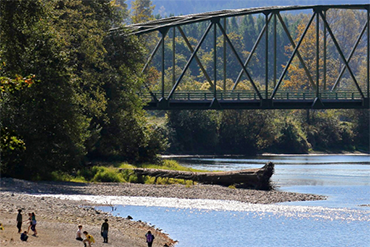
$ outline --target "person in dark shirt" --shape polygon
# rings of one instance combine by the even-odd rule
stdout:
[[[108,232],[109,228],[108,219],[105,219],[105,222],[102,224],[101,229],[101,236],[103,237],[104,241],[104,243],[108,243]]]
[[[27,241],[28,237],[27,235],[27,231],[25,231],[21,234],[20,239],[23,241]]]
[[[152,235],[151,231],[148,231],[146,235],[145,234],[147,245],[148,243],[148,247],[152,247],[153,242],[155,238],[153,234]]]
[[[21,229],[23,220],[21,212],[23,211],[20,209],[18,209],[17,222],[18,233],[21,233]]]

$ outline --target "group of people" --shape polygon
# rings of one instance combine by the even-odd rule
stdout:
[[[92,243],[95,243],[95,240],[91,234],[90,234],[86,231],[82,231],[82,227],[84,227],[80,224],[79,226],[78,224],[78,229],[76,233],[76,240],[81,241],[83,242],[85,247],[89,246],[90,247]],[[83,234],[85,237],[85,239],[83,239]]]
[[[18,234],[19,233],[21,233],[20,239],[23,241],[27,241],[28,237],[28,234],[31,228],[31,230],[35,233],[31,236],[37,236],[36,223],[37,225],[36,216],[34,212],[28,214],[29,216],[29,218],[27,220],[23,221],[22,209],[18,209],[18,213],[16,221],[17,221]],[[29,224],[27,231],[24,231],[22,234],[22,226],[23,222],[28,222]]]
[[[25,221],[23,221],[22,209],[18,209],[17,222],[18,233],[21,233],[20,239],[23,241],[27,241],[28,239],[28,234],[30,230],[30,229],[34,232],[33,236],[37,236],[36,224],[37,224],[35,212],[29,213],[29,218]],[[80,224],[76,233],[76,240],[81,241],[83,242],[85,247],[91,247],[91,244],[96,242],[93,236],[86,231],[82,231],[82,225]],[[104,243],[108,243],[108,234],[109,228],[108,219],[105,219],[101,226],[101,235],[103,238]],[[148,231],[145,235],[146,241],[148,245],[148,247],[151,247],[155,238],[151,231]],[[25,222],[28,221],[29,225],[27,231],[22,232],[22,226],[23,222]]]
[[[82,231],[82,227],[84,227],[80,224],[79,223],[78,228],[76,234],[76,240],[81,241],[83,242],[85,247],[91,247],[91,244],[96,242],[93,236],[86,231]],[[103,238],[103,243],[108,243],[108,234],[109,228],[108,219],[105,219],[101,226],[101,235]],[[148,245],[148,247],[151,247],[155,238],[151,231],[148,231],[145,236],[146,237],[146,241]],[[83,239],[83,234],[85,237],[85,239]]]
[[[78,229],[76,233],[76,240],[81,241],[83,242],[85,247],[91,247],[91,244],[96,242],[93,236],[86,231],[82,231],[82,224],[78,225]],[[109,228],[108,219],[105,219],[105,220],[101,227],[101,236],[103,237],[104,241],[103,243],[108,243],[108,232]],[[83,239],[83,234],[85,237],[85,239]]]

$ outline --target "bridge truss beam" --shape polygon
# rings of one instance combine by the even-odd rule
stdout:
[[[370,87],[369,83],[370,53],[369,43],[370,35],[370,5],[357,5],[325,5],[285,7],[257,8],[229,11],[222,11],[179,17],[173,17],[140,24],[135,24],[128,27],[133,34],[139,35],[156,31],[160,32],[161,38],[149,58],[142,71],[144,73],[155,55],[161,48],[161,91],[160,95],[153,92],[147,84],[146,86],[151,96],[146,108],[154,110],[189,109],[341,109],[370,109]],[[231,40],[226,30],[226,18],[251,14],[263,14],[265,18],[265,23],[248,55],[247,60],[243,61]],[[346,57],[327,19],[327,11],[333,9],[343,9],[362,10],[366,12],[366,20],[350,52]],[[277,99],[277,94],[282,91],[281,86],[295,57],[298,59],[308,79],[309,85],[315,90],[315,97],[308,99]],[[210,86],[213,97],[209,99],[199,98],[177,99],[175,95],[182,92],[177,90],[193,60],[195,60]],[[256,98],[243,100],[222,98],[222,91],[226,96],[226,45],[230,49],[234,57],[240,66],[240,71],[233,84],[232,91],[235,91],[243,75],[246,75]],[[297,43],[295,43],[292,33],[288,28],[282,17],[281,12],[294,10],[312,10],[312,14],[306,26]],[[278,79],[277,71],[278,65],[276,61],[277,47],[277,27],[279,23],[283,29],[293,50]],[[327,82],[327,47],[329,37],[343,64],[339,74],[333,86],[329,90]],[[351,60],[361,41],[366,42],[366,77],[365,88],[360,86],[358,80],[350,64]],[[249,66],[252,58],[264,37],[265,42],[264,53],[265,78],[264,85],[257,85]],[[300,52],[300,48],[310,28],[315,28],[316,63],[314,72],[310,71],[304,58]],[[355,91],[349,92],[360,96],[349,99],[330,99],[321,97],[327,92],[335,93],[345,71],[349,73]],[[176,29],[179,31],[191,54],[180,75],[176,76],[174,67],[176,63],[175,34]],[[165,91],[165,39],[171,29],[173,37],[172,59],[173,63],[172,87],[169,91]],[[199,57],[198,53],[203,43],[210,33],[213,33],[213,78],[208,74]],[[186,24],[206,22],[208,26],[195,47],[192,47],[182,28]],[[223,69],[223,90],[217,89],[217,66],[219,59],[217,52],[217,32],[221,33],[223,40],[223,53],[222,57]],[[273,63],[269,65],[269,57],[271,53],[269,46],[271,28],[273,45],[272,53]],[[323,29],[323,45],[320,44],[320,33]],[[269,76],[269,69],[273,65],[273,74]],[[322,61],[324,69],[319,69]],[[324,53],[321,58],[320,49]]]

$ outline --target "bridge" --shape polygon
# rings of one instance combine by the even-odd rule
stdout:
[[[348,5],[325,5],[253,8],[219,11],[166,18],[127,26],[130,35],[138,35],[144,39],[153,38],[158,40],[142,70],[143,76],[147,75],[156,57],[158,77],[155,83],[146,81],[144,90],[139,94],[147,103],[145,108],[151,110],[202,109],[370,109],[369,69],[370,65],[370,4],[350,4]],[[232,29],[231,20],[237,20],[247,16],[263,19],[263,24],[255,38],[246,36],[245,41],[255,41],[248,50],[240,50],[238,45],[229,29]],[[344,48],[343,26],[349,25],[351,20],[346,18],[348,12],[355,15],[359,24],[357,30],[351,30],[353,42]],[[201,85],[208,84],[200,88],[194,86],[190,89],[182,85],[189,84],[189,69],[197,69],[204,80]],[[285,15],[303,13],[309,18],[300,20],[303,28],[298,30],[299,24],[294,28],[286,22]],[[201,32],[195,43],[194,37],[188,37],[185,30],[194,24]],[[177,47],[180,41],[188,48],[188,54],[184,63],[184,56],[179,55]],[[202,48],[213,51],[206,62],[201,57]],[[236,76],[229,73],[228,64],[233,64],[233,69],[237,68],[239,72]],[[284,61],[278,61],[277,54],[282,52],[283,46],[286,54]],[[253,63],[263,67],[263,72],[256,72]],[[284,36],[287,43],[279,43],[277,35]],[[334,25],[335,20],[341,18],[342,26]],[[121,31],[116,28],[113,32]],[[256,55],[260,58],[257,62]],[[311,49],[307,50],[309,44]],[[298,69],[301,73],[297,74]]]

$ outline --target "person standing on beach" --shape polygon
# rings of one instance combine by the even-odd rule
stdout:
[[[17,222],[18,233],[21,233],[21,229],[23,220],[22,213],[21,215],[22,210],[20,209],[18,209]]]
[[[107,223],[108,221],[108,219],[105,219],[105,222],[102,224],[101,229],[101,236],[103,237],[104,241],[104,243],[108,243],[108,234],[109,224]]]
[[[152,235],[151,231],[148,231],[146,235],[145,234],[147,245],[148,243],[148,247],[152,247],[153,242],[155,238],[154,235]]]
[[[31,236],[35,236],[36,238],[37,233],[36,226],[37,222],[36,219],[35,214],[36,213],[32,212],[31,217],[31,230],[35,233]]]
[[[28,221],[29,225],[28,227],[27,234],[29,232],[32,226],[32,214],[31,213],[27,214],[29,215]]]
[[[82,234],[83,234],[82,231],[82,226],[80,223],[78,226],[78,229],[76,233],[76,240],[81,241],[83,241]]]

